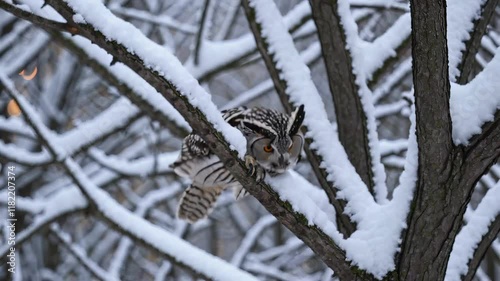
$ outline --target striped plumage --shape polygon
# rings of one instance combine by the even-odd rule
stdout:
[[[305,114],[302,105],[289,116],[278,111],[262,108],[251,108],[241,107],[223,111],[223,117],[231,125],[242,131],[247,140],[247,153],[246,160],[248,166],[253,168],[252,173],[256,172],[258,180],[263,178],[266,172],[272,176],[283,172],[292,167],[298,162],[303,144],[303,137],[299,130]],[[228,188],[233,188],[236,198],[243,197],[246,193],[242,186],[225,168],[223,164],[216,155],[212,153],[204,140],[198,134],[192,133],[184,139],[180,156],[172,165],[176,174],[192,180],[191,186],[186,189],[180,200],[178,210],[178,217],[193,223],[207,216],[213,208],[215,202],[222,191]]]

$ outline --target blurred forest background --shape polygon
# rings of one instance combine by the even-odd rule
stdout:
[[[37,108],[46,126],[59,135],[59,141],[71,147],[71,154],[92,180],[122,205],[151,222],[203,249],[265,280],[331,280],[332,271],[321,262],[310,249],[278,222],[251,196],[235,202],[231,193],[224,194],[210,218],[191,226],[174,218],[180,194],[188,183],[176,176],[168,166],[177,156],[186,129],[174,124],[169,128],[162,127],[139,111],[124,113],[128,105],[123,99],[119,85],[106,74],[106,69],[89,62],[84,52],[76,52],[71,36],[47,32],[0,9],[0,70],[12,79],[18,92]],[[88,207],[65,210],[56,194],[74,184],[64,171],[47,156],[35,134],[25,122],[4,88],[0,87],[0,113],[1,217],[5,215],[6,168],[10,165],[16,166],[18,272],[14,280],[86,280],[115,278],[125,280],[197,280],[198,276],[166,260],[162,256],[119,233],[96,217]],[[255,46],[243,51],[239,49],[255,42],[239,0],[164,1],[160,0],[105,0],[106,5],[112,12],[136,26],[148,37],[172,51],[211,95],[215,104],[222,110],[242,105],[268,107],[283,110],[265,66]],[[410,102],[409,95],[412,88],[410,38],[397,48],[397,54],[375,73],[368,85],[374,94],[382,158],[391,188],[397,185],[404,161],[409,126]],[[335,113],[315,26],[310,13],[297,14],[308,1],[276,0],[277,4],[287,23],[302,57],[311,70],[313,79],[325,103],[331,122],[335,127]],[[363,40],[372,41],[382,34],[410,9],[405,1],[395,3],[391,6],[378,5],[376,1],[352,1],[351,8]],[[497,6],[484,36],[470,76],[476,75],[491,58],[500,44],[500,7]],[[476,280],[500,280],[500,239],[496,238],[476,274]],[[474,192],[471,207],[500,179],[500,168],[497,164],[482,178]],[[295,169],[313,183],[318,183],[306,158]],[[17,74],[23,70],[30,74],[36,68],[38,74],[31,80],[26,80]],[[0,280],[10,279],[3,261],[0,266]],[[3,224],[0,239],[4,245],[7,233]],[[223,60],[225,54],[239,53],[230,60]],[[44,210],[54,210],[55,215],[47,214]]]

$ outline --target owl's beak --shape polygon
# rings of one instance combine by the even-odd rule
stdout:
[[[278,159],[278,162],[280,166],[284,166],[284,161],[285,163],[284,158],[283,154],[281,154]]]
[[[289,164],[288,158],[287,156],[285,160],[285,156],[286,155],[282,154],[278,157],[278,163],[280,167],[286,168]]]

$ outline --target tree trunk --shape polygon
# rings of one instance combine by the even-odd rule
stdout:
[[[411,0],[412,28],[413,79],[415,92],[416,131],[419,153],[418,178],[414,197],[408,219],[408,228],[406,232],[399,263],[399,279],[404,280],[443,280],[456,232],[461,224],[466,205],[463,201],[465,193],[460,192],[461,170],[463,155],[453,145],[451,135],[452,131],[449,107],[450,87],[448,68],[448,54],[446,34],[446,0]]]

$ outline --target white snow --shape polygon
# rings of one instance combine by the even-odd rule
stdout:
[[[239,247],[235,252],[231,260],[231,264],[237,266],[241,266],[241,264],[253,245],[255,244],[257,240],[261,238],[260,235],[263,230],[267,227],[271,225],[276,223],[277,221],[275,217],[271,215],[266,215],[268,216],[261,217],[247,232]]]
[[[238,38],[221,41],[209,41],[207,40],[203,42],[204,46],[200,53],[200,57],[203,62],[198,65],[195,65],[191,57],[186,63],[185,66],[194,77],[199,78],[214,70],[240,58],[252,53],[256,49],[255,40],[252,34],[247,34]],[[286,16],[282,17],[287,29],[288,29],[299,24],[302,19],[311,14],[309,2],[303,0],[302,2],[293,7]]]
[[[234,149],[238,152],[240,157],[243,157],[246,151],[246,141],[240,131],[226,123],[223,119],[219,111],[211,100],[211,96],[203,89],[198,82],[184,67],[178,59],[165,48],[155,43],[148,38],[139,30],[131,24],[115,16],[112,12],[107,9],[101,1],[97,0],[80,1],[74,0],[65,0],[76,12],[82,15],[85,21],[106,36],[106,39],[115,41],[121,44],[144,61],[149,68],[173,83],[179,92],[186,97],[191,104],[202,111],[215,128],[221,132],[230,144],[232,149]],[[155,99],[164,98],[159,95],[150,94],[142,97],[145,99]],[[155,104],[154,100],[150,103]]]
[[[120,98],[116,102],[93,118],[60,135],[55,134],[48,130],[45,133],[46,137],[57,147],[59,155],[61,159],[69,155],[70,156],[80,151],[86,146],[93,143],[114,130],[123,126],[132,119],[137,117],[139,113],[137,108],[124,98]],[[46,164],[52,161],[52,157],[45,149],[39,152],[35,152],[29,151],[14,144],[6,144],[0,141],[0,154],[5,155],[10,159],[14,159],[20,163],[25,163],[32,166]],[[21,96],[17,94],[21,101],[20,105],[30,110],[34,110],[32,106]],[[5,77],[0,77],[5,82],[9,84],[11,80]],[[44,122],[37,120],[39,126]],[[31,114],[37,117],[38,114]],[[28,126],[24,123],[23,127]],[[10,89],[15,91],[15,89],[11,88]]]
[[[487,233],[489,226],[492,222],[500,213],[500,182],[496,182],[498,183],[492,188],[488,190],[478,206],[469,216],[467,224],[462,227],[455,240],[448,264],[445,280],[450,281],[458,281],[463,279],[460,277],[468,272],[468,264],[473,256],[475,250],[482,239],[483,235]]]
[[[44,125],[36,111],[32,108],[30,104],[13,89],[11,81],[0,72],[0,78],[2,82],[9,90],[17,101],[26,119],[30,121],[51,152],[63,164],[73,180],[80,189],[65,189],[69,192],[78,192],[69,198],[65,196],[63,201],[56,204],[50,204],[51,208],[45,209],[43,214],[45,218],[42,223],[46,223],[48,219],[59,216],[63,212],[75,210],[74,208],[87,203],[79,199],[82,191],[87,196],[107,220],[118,226],[124,232],[142,241],[165,254],[173,259],[214,280],[258,280],[249,274],[238,269],[217,257],[211,255],[195,247],[178,237],[150,223],[144,219],[132,213],[113,199],[105,192],[94,184],[76,162],[57,148],[51,131]],[[39,224],[34,223],[24,232],[17,236],[19,241],[28,237],[31,229],[39,228]],[[0,252],[8,251],[3,247]],[[64,195],[67,193],[58,193]]]
[[[449,73],[451,82],[455,82],[460,73],[458,67],[462,59],[462,51],[464,51],[466,47],[464,42],[470,38],[470,32],[474,26],[474,20],[481,15],[481,8],[486,0],[449,0],[447,3],[447,34],[448,46],[449,68]]]
[[[83,24],[87,24],[86,23],[83,17],[81,16],[83,15],[78,14],[74,14],[72,18],[75,23]]]
[[[112,198],[104,191],[96,186],[86,175],[82,170],[79,165],[70,158],[67,158],[63,163],[74,176],[77,183],[86,193],[97,207],[100,213],[119,227],[131,235],[174,259],[175,261],[186,265],[200,273],[214,280],[226,280],[230,281],[235,280],[249,280],[256,281],[257,279],[247,273],[240,270],[217,257],[213,256],[198,248],[193,246],[184,240],[136,215],[122,206]]]
[[[338,196],[348,202],[345,212],[351,215],[352,219],[357,223],[358,229],[349,239],[344,240],[330,220],[331,215],[327,215],[318,205],[322,201],[313,200],[303,197],[309,192],[294,187],[304,187],[307,183],[288,176],[277,177],[269,180],[282,199],[290,201],[294,209],[304,214],[311,224],[315,224],[334,239],[333,240],[345,250],[349,260],[380,278],[394,267],[393,257],[398,248],[399,237],[405,221],[411,195],[412,185],[402,188],[397,201],[381,205],[377,204],[347,158],[345,152],[327,119],[323,103],[310,77],[309,69],[302,63],[291,37],[283,23],[277,20],[281,15],[274,5],[270,1],[258,0],[250,2],[256,11],[256,19],[262,26],[262,30],[284,79],[288,82],[287,94],[295,105],[304,104],[306,113],[304,124],[309,128],[308,136],[314,140],[310,148],[316,149],[323,159],[322,165],[329,173],[328,179],[339,189]],[[357,82],[362,88],[363,93],[361,97],[371,125],[370,139],[372,144],[377,143],[371,94],[367,88],[364,75],[357,75]],[[345,1],[338,5],[344,19],[343,24],[347,31],[349,44],[358,44],[357,28],[350,18],[349,5]],[[380,201],[384,203],[385,175],[380,171],[377,181],[381,186]],[[362,69],[362,60],[353,63]],[[377,147],[371,146],[378,156]],[[380,163],[375,166],[384,169]],[[287,183],[295,188],[287,188]],[[374,161],[379,162],[376,155]]]
[[[115,156],[108,156],[102,151],[92,147],[89,151],[89,155],[97,161],[97,162],[105,167],[121,174],[130,176],[137,175],[144,177],[154,173],[164,173],[172,170],[169,166],[176,160],[180,152],[176,151],[176,152],[161,153],[157,155],[146,156],[138,159],[130,160]]]
[[[354,65],[357,74],[363,73],[365,79],[370,79],[375,71],[382,67],[385,61],[389,58],[396,56],[396,48],[400,46],[403,42],[409,38],[411,31],[411,20],[410,13],[405,13],[396,20],[396,22],[374,41],[371,43],[361,40],[358,35],[357,28],[351,27],[346,29],[347,36],[354,38],[348,40],[348,44],[354,58],[357,59],[359,58],[360,62],[354,62],[359,65]],[[348,16],[348,14],[341,17],[344,18]],[[356,23],[353,21],[349,26]]]
[[[163,201],[176,195],[181,189],[180,184],[176,183],[168,186],[168,188],[164,188],[157,190],[153,190],[147,193],[138,203],[135,213],[137,216],[144,217],[150,208],[162,201]],[[127,237],[122,237],[113,257],[110,263],[109,271],[112,276],[119,276],[119,273],[129,254],[130,249],[133,245],[133,241]]]
[[[16,243],[21,244],[24,240],[28,239],[41,228],[60,217],[72,212],[83,209],[87,207],[87,202],[81,193],[75,188],[71,189],[63,190],[52,196],[43,202],[44,207],[40,206],[42,210],[40,214],[36,216],[34,222],[22,231],[16,234]],[[0,247],[0,255],[5,256],[10,246],[6,244],[1,246]]]
[[[112,67],[110,64],[113,58],[105,51],[92,43],[88,40],[82,37],[77,36],[70,39],[83,50],[84,50],[87,55],[99,63],[136,93],[140,94],[140,96],[144,98],[143,100],[147,102],[160,112],[161,112],[176,124],[176,125],[189,131],[190,127],[184,119],[172,105],[164,98],[149,84],[137,74],[129,68],[121,63],[115,63]],[[137,110],[132,104],[128,110]]]
[[[16,101],[24,116],[31,116],[27,118],[35,127],[39,128],[38,135],[48,142],[54,143],[56,138],[54,133],[45,127],[44,123],[39,117],[36,111],[22,95],[18,92],[13,83],[5,74],[5,72],[0,68],[0,81],[10,94]],[[63,159],[65,154],[63,150],[58,146],[54,146],[53,151],[55,155],[58,160]]]
[[[467,145],[472,136],[481,132],[481,126],[486,122],[493,120],[495,112],[500,109],[500,96],[499,92],[500,86],[500,79],[497,78],[500,71],[500,48],[498,48],[494,57],[476,77],[466,85],[459,85],[453,82],[451,86],[450,109],[453,127],[453,133],[452,131],[453,140],[456,145]]]
[[[481,132],[481,128],[484,123],[493,120],[495,112],[500,108],[500,96],[498,92],[500,84],[497,74],[500,73],[500,59],[499,50],[494,51],[495,55],[491,62],[486,65],[481,73],[475,77],[472,81],[465,85],[459,85],[454,83],[460,74],[458,67],[462,59],[462,52],[466,47],[464,42],[470,39],[470,33],[474,26],[474,21],[480,16],[485,0],[453,0],[448,2],[447,11],[448,28],[447,32],[449,59],[449,71],[451,84],[450,110],[453,126],[453,140],[456,145],[468,145],[469,141],[472,136]]]

